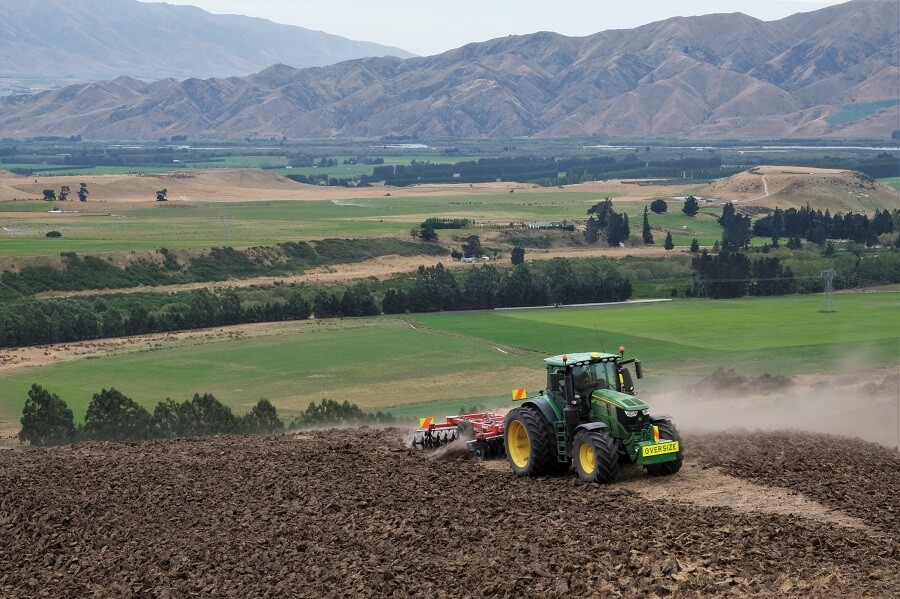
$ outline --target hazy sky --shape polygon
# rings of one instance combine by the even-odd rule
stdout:
[[[552,31],[571,36],[583,36],[609,29],[626,29],[675,16],[686,16],[718,13],[741,12],[765,20],[774,20],[799,12],[805,12],[840,3],[833,0],[526,0],[325,0],[165,0],[171,4],[191,4],[213,13],[255,16],[356,39],[396,46],[420,55],[434,54],[469,43],[514,34],[525,34],[540,31]]]

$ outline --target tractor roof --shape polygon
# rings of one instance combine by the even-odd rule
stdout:
[[[577,363],[587,363],[616,360],[620,357],[615,354],[611,354],[596,352],[579,352],[548,357],[544,359],[545,363],[549,366],[561,367],[567,364],[570,365]],[[562,361],[565,355],[566,361]]]

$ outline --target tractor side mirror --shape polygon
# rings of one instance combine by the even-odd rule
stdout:
[[[629,368],[622,368],[620,371],[621,392],[629,394],[634,395],[635,390],[633,381],[631,375]]]
[[[637,379],[642,379],[643,377],[642,365],[640,360],[636,360],[634,364],[635,364],[635,368],[636,374]]]

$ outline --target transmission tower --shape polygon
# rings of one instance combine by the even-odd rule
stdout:
[[[836,307],[834,297],[834,291],[833,282],[835,275],[835,270],[833,269],[822,270],[821,274],[824,284],[823,303],[821,312],[826,313],[831,313],[836,312]]]

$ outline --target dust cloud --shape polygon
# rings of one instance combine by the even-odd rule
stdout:
[[[776,389],[757,384],[759,380],[750,379],[743,384],[722,386],[714,380],[706,379],[698,385],[671,392],[647,392],[641,396],[651,407],[653,413],[673,416],[680,431],[689,433],[724,432],[735,430],[755,431],[795,430],[855,437],[891,448],[900,447],[900,369],[881,369],[838,375],[800,375],[788,378],[787,383]]]

